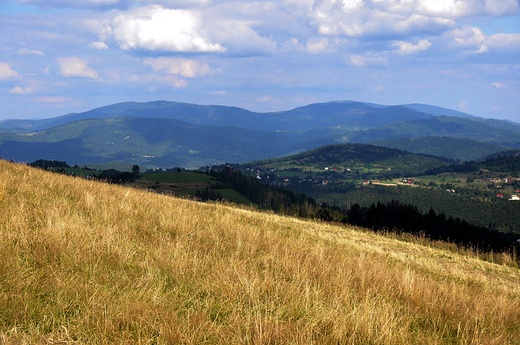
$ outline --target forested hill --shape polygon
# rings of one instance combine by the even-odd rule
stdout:
[[[379,140],[371,142],[369,144],[403,150],[414,153],[424,154],[464,161],[468,161],[480,159],[489,155],[502,152],[509,149],[504,146],[463,138],[458,138],[443,136],[426,136],[428,137],[414,138],[409,137],[387,140]]]
[[[504,154],[487,158],[485,161],[473,161],[460,164],[456,164],[435,168],[427,171],[425,174],[429,175],[433,175],[448,172],[476,172],[480,170],[485,170],[501,172],[508,172],[514,174],[520,173],[520,153],[518,153],[511,155],[504,153]]]
[[[420,119],[392,123],[382,126],[362,131],[357,131],[346,133],[344,139],[349,142],[367,143],[378,140],[387,140],[406,137],[415,138],[430,136],[446,136],[458,138],[465,138],[505,146],[511,148],[520,148],[520,127],[512,123],[508,123],[508,129],[500,128],[492,123],[487,123],[471,119],[448,116],[438,116]]]
[[[339,173],[355,167],[362,167],[381,173],[386,173],[390,172],[394,175],[406,174],[411,175],[422,173],[423,171],[448,164],[446,159],[424,155],[415,154],[397,149],[364,144],[336,144],[323,146],[313,150],[290,156],[267,160],[257,161],[244,164],[246,166],[261,166],[265,165],[280,166],[293,166],[304,171],[310,169],[322,169],[329,167]]]

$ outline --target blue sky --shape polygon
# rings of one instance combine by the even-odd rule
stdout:
[[[350,100],[387,104],[424,103],[453,109],[484,117],[520,121],[520,16],[518,0],[277,0],[273,1],[217,0],[158,0],[154,2],[125,0],[0,0],[0,120],[11,118],[47,118],[124,101],[144,101],[161,100],[238,106],[255,111],[272,111],[285,110],[315,102]]]

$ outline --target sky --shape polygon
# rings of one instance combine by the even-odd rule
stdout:
[[[520,121],[520,17],[518,0],[157,0],[152,2],[132,0],[0,0],[0,120],[13,119],[48,118],[126,101],[146,102],[158,100],[236,106],[258,112],[287,110],[317,102],[349,100],[392,105],[414,103],[429,104],[457,110],[482,117]]]

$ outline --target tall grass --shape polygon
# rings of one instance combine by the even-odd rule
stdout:
[[[205,204],[59,175],[0,161],[0,343],[157,344],[188,344],[211,343],[236,344],[323,344],[515,344],[520,338],[520,274],[519,268],[487,262],[469,253],[464,254],[358,230],[289,218],[216,204]]]

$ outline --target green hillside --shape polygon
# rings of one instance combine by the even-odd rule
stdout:
[[[445,116],[437,116],[423,119],[392,123],[384,126],[363,131],[347,132],[343,137],[337,139],[350,142],[365,143],[380,140],[386,140],[402,138],[415,138],[433,136],[444,136],[460,138],[465,138],[488,143],[505,146],[511,148],[520,148],[520,134],[516,131],[499,128],[495,126],[490,126],[483,122],[470,119]],[[513,128],[516,125],[510,124]]]
[[[461,138],[433,136],[427,136],[429,137],[413,138],[408,137],[396,139],[371,141],[373,142],[368,143],[373,145],[394,148],[410,152],[424,154],[465,161],[480,159],[495,153],[506,151],[509,147],[477,141],[469,139]]]
[[[274,168],[281,174],[294,172],[302,176],[311,176],[318,174],[324,178],[331,175],[331,179],[338,178],[348,179],[357,178],[368,178],[359,175],[366,175],[370,177],[385,175],[397,176],[418,174],[428,169],[447,165],[446,161],[438,158],[414,154],[396,149],[364,144],[336,144],[325,146],[298,154],[274,159],[250,162],[242,165],[247,167]]]

